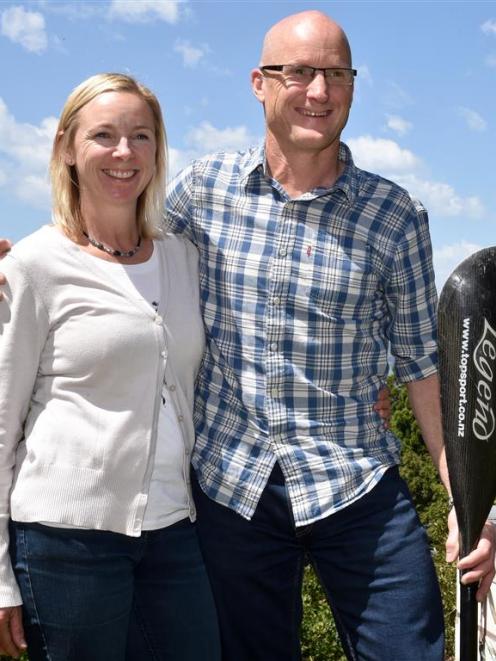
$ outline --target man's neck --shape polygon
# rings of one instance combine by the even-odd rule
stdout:
[[[333,149],[317,152],[298,150],[293,152],[286,150],[281,150],[279,146],[268,140],[266,144],[266,162],[270,176],[280,184],[291,198],[296,198],[316,188],[330,188],[344,171],[344,163],[338,160],[339,144]]]

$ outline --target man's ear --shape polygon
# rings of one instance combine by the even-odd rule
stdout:
[[[260,69],[258,68],[252,70],[251,75],[251,82],[252,90],[257,99],[263,104],[265,100],[264,85],[264,77]]]

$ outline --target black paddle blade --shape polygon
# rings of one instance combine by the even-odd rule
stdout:
[[[461,540],[460,557],[464,557],[475,547],[496,495],[496,246],[477,252],[461,263],[453,272],[441,292],[438,311],[441,394],[444,436],[453,498],[458,520]]]

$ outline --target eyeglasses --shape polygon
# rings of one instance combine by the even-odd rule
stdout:
[[[336,68],[332,67],[326,68],[320,68],[304,65],[295,65],[290,64],[286,65],[265,65],[259,68],[263,73],[270,72],[281,72],[285,78],[292,82],[302,84],[309,84],[313,79],[317,72],[321,71],[327,82],[334,85],[351,86],[357,73],[357,69],[347,68]]]

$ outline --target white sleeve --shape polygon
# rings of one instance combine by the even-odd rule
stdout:
[[[16,448],[23,435],[23,428],[39,366],[40,358],[48,331],[48,316],[39,296],[36,296],[27,274],[20,263],[12,256],[7,256],[2,263],[2,269],[7,279],[7,284],[3,289],[6,299],[0,302],[0,607],[18,605],[22,602],[10,562],[8,549],[9,545],[8,525],[10,514],[10,493],[15,466]]]

